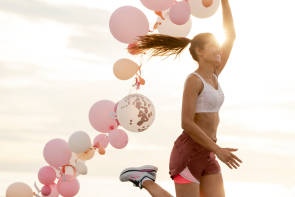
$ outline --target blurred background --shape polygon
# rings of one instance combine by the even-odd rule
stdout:
[[[113,73],[113,65],[119,58],[129,58],[139,63],[138,59],[127,53],[126,44],[118,42],[109,31],[109,19],[114,10],[125,5],[132,5],[143,11],[150,21],[150,28],[155,23],[157,16],[141,4],[139,0],[0,0],[0,147],[0,196],[5,196],[5,190],[13,182],[22,181],[33,187],[33,183],[38,180],[38,169],[46,164],[42,154],[45,143],[54,138],[62,138],[67,140],[72,133],[79,130],[85,131],[93,138],[99,133],[91,127],[88,118],[88,113],[92,105],[99,100],[106,99],[116,102],[127,95],[134,80],[123,81],[116,78]],[[261,0],[235,1],[229,0],[234,20],[237,36],[231,55],[225,68],[218,78],[225,95],[225,100],[220,112],[220,121],[217,136],[219,146],[237,148],[236,154],[243,162],[238,169],[231,169],[220,161],[227,197],[244,196],[295,196],[295,150],[294,143],[295,91],[294,34],[295,2],[288,0],[274,1]],[[117,177],[123,168],[147,164],[157,165],[159,169],[157,182],[175,196],[174,185],[168,174],[169,157],[174,141],[181,132],[181,113],[182,95],[185,78],[198,67],[186,48],[178,58],[170,57],[166,59],[156,57],[145,61],[142,67],[142,76],[147,82],[138,92],[148,97],[155,105],[156,117],[152,127],[141,133],[128,132],[129,142],[126,148],[120,150],[109,146],[105,155],[98,155],[86,162],[88,169],[88,176],[79,176],[80,188],[77,197],[118,196],[126,197],[149,196],[146,191],[133,187],[131,183],[121,183]],[[204,19],[192,18],[193,25],[190,33],[187,37],[192,38],[197,34],[203,32],[213,32],[221,42],[223,38],[222,15],[221,5],[212,17]]]

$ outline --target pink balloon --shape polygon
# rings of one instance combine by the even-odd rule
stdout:
[[[42,195],[42,197],[58,197],[59,195],[58,191],[57,190],[57,186],[55,183],[50,185],[51,193],[50,194],[46,196],[47,195]]]
[[[124,6],[115,10],[111,16],[109,23],[109,27],[112,34],[118,41],[125,43],[132,43],[136,41],[137,36],[142,36],[148,33],[149,29],[149,23],[147,18],[142,11],[135,7],[131,6]]]
[[[43,150],[43,155],[47,163],[57,168],[64,165],[68,164],[72,154],[71,150],[68,144],[65,140],[61,139],[53,139],[46,144]]]
[[[171,21],[172,22],[177,25],[183,25],[189,20],[191,13],[190,7],[188,2],[184,1],[180,2],[175,3],[170,9],[169,12],[169,17]]]
[[[127,145],[128,141],[128,136],[125,131],[124,131],[120,129],[114,129],[116,130],[112,130],[109,134],[109,139],[110,143],[114,148],[121,149],[125,147]]]
[[[47,196],[51,194],[51,189],[49,185],[46,185],[42,187],[41,191],[42,195]]]
[[[103,134],[100,134],[96,136],[93,142],[94,145],[98,144],[97,143],[104,148],[106,148],[108,145],[109,141],[109,137],[107,135]]]
[[[52,167],[48,166],[45,166],[41,168],[38,173],[38,178],[40,182],[41,183],[45,185],[49,185],[53,183],[54,183],[54,182],[56,178],[56,173],[54,169]]]
[[[117,111],[118,101],[115,105],[114,110],[116,114]],[[117,120],[119,119],[115,119],[116,122],[118,126],[120,125],[119,121]]]
[[[103,132],[108,133],[109,131],[114,129],[118,127],[118,126],[114,118],[115,114],[114,113],[114,109],[115,103],[109,100],[103,100],[96,102],[91,108],[89,114],[89,119],[91,124],[93,128],[100,132]]]
[[[57,184],[57,189],[60,194],[65,197],[72,197],[76,195],[79,191],[80,187],[79,183],[77,179],[70,175],[65,175],[65,180],[63,180],[62,176],[59,180]]]
[[[141,0],[142,4],[149,9],[156,11],[160,11],[165,10],[171,7],[174,1],[175,0]]]

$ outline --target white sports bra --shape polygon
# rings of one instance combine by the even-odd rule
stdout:
[[[217,90],[205,81],[197,72],[195,72],[191,73],[199,77],[203,83],[204,85],[202,92],[199,95],[197,100],[196,109],[196,113],[203,112],[218,112],[220,108],[224,101],[224,95],[222,90],[218,82],[218,79],[216,75],[214,74],[215,78],[216,77],[218,85],[218,89]]]

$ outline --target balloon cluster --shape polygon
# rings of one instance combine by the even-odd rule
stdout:
[[[151,101],[143,95],[137,93],[135,94],[130,94],[116,103],[109,100],[102,100],[94,103],[89,112],[89,120],[92,127],[102,133],[95,137],[92,142],[87,132],[81,131],[77,131],[72,134],[67,141],[57,138],[48,141],[44,147],[43,152],[43,157],[48,164],[39,169],[38,176],[39,182],[44,185],[39,189],[35,182],[34,186],[38,192],[33,192],[29,186],[21,182],[17,182],[10,185],[6,192],[6,197],[31,197],[35,196],[40,197],[56,197],[60,195],[67,197],[73,197],[79,192],[80,186],[78,179],[78,175],[87,175],[87,167],[84,162],[93,158],[96,150],[100,155],[104,155],[109,142],[114,148],[121,149],[127,146],[128,140],[128,136],[126,132],[118,127],[120,125],[127,130],[133,132],[141,132],[149,128],[153,122],[155,117],[155,108]]]
[[[102,100],[94,103],[89,112],[89,119],[91,126],[101,134],[97,135],[92,141],[86,132],[82,131],[77,131],[72,134],[68,141],[57,138],[51,140],[47,142],[43,150],[43,154],[45,161],[49,164],[39,169],[38,176],[39,182],[44,185],[39,189],[35,182],[36,193],[27,184],[20,182],[13,183],[6,189],[6,197],[56,197],[60,195],[67,197],[73,197],[79,192],[80,186],[77,176],[87,174],[87,168],[85,161],[90,160],[94,155],[96,151],[101,155],[106,154],[106,149],[109,143],[115,148],[120,149],[124,148],[128,143],[128,135],[124,130],[117,127],[120,125],[125,129],[132,132],[141,132],[149,128],[152,124],[155,118],[155,108],[151,101],[146,97],[140,94],[130,94],[116,103],[109,100]],[[185,0],[181,1],[171,0],[140,0],[143,5],[154,12],[158,17],[151,31],[149,28],[149,21],[143,12],[137,8],[132,6],[124,6],[119,8],[112,13],[109,22],[110,33],[119,41],[128,44],[127,50],[132,55],[139,55],[141,52],[134,50],[137,37],[152,33],[156,30],[160,33],[172,36],[187,36],[191,29],[192,24],[191,15],[200,18],[206,18],[212,16],[216,11],[219,5],[220,0]],[[113,71],[116,77],[121,80],[127,80],[136,75],[135,82],[136,89],[145,84],[145,80],[141,76],[141,66],[129,59],[124,58],[116,61],[113,67]]]
[[[114,38],[120,42],[128,44],[127,50],[132,55],[137,55],[143,53],[145,53],[134,49],[137,44],[137,40],[138,36],[144,36],[157,30],[159,33],[177,37],[184,37],[188,35],[191,29],[192,25],[191,15],[198,18],[207,18],[211,16],[216,12],[221,0],[184,0],[180,1],[174,0],[140,0],[143,5],[150,10],[152,10],[158,17],[154,25],[152,30],[150,30],[148,18],[146,16],[140,9],[132,6],[123,6],[116,9],[112,14],[109,20],[109,25],[110,31]],[[136,63],[131,60],[124,58],[115,62],[113,71],[116,77],[121,80],[128,80],[136,74],[134,86],[136,86],[139,90],[140,85],[144,85],[145,81],[141,76],[140,67]],[[137,74],[138,70],[140,74]]]

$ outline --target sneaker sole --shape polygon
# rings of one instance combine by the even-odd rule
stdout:
[[[148,165],[143,165],[145,166],[136,167],[132,167],[124,169],[121,173],[120,176],[121,177],[124,173],[132,171],[148,172],[157,172],[158,168],[156,166]]]

